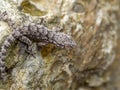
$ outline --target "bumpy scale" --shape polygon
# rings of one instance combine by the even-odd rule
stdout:
[[[76,43],[75,42],[70,35],[69,37],[68,35],[61,32],[56,31],[48,29],[48,28],[42,25],[40,25],[37,23],[31,23],[24,25],[26,24],[20,25],[22,26],[17,26],[14,21],[13,21],[9,18],[8,17],[7,13],[5,12],[1,13],[0,11],[0,20],[7,22],[8,24],[13,30],[12,34],[10,34],[4,42],[1,48],[0,57],[0,64],[1,78],[5,81],[7,78],[7,74],[5,68],[5,60],[8,48],[14,43],[19,41],[26,44],[28,46],[27,51],[31,53],[32,53],[31,51],[32,47],[31,47],[33,42],[38,43],[48,43],[48,44],[50,43],[62,48],[67,48],[65,47],[72,48],[76,46]]]

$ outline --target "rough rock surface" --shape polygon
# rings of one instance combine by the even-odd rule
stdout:
[[[63,27],[63,32],[68,34],[72,36],[77,43],[77,47],[71,50],[65,50],[57,48],[52,45],[48,45],[44,46],[41,50],[36,50],[35,44],[33,47],[36,52],[36,58],[29,56],[23,52],[23,47],[19,45],[13,45],[10,49],[8,53],[8,57],[6,59],[6,66],[9,70],[9,75],[10,77],[5,84],[0,81],[0,89],[7,90],[105,90],[103,89],[111,90],[120,89],[120,88],[117,84],[120,82],[115,81],[113,77],[119,74],[113,74],[112,70],[116,71],[118,64],[116,64],[115,54],[116,54],[115,50],[117,43],[117,36],[119,25],[118,19],[119,15],[119,8],[120,0],[107,0],[109,1],[103,0],[63,0],[0,0],[0,11],[7,11],[12,20],[14,20],[18,25],[27,22],[33,21],[37,21],[41,20],[40,18],[46,19],[40,22],[50,28],[54,26],[58,26],[58,25]],[[0,24],[0,46],[5,39],[12,31],[6,23],[1,21]],[[111,86],[111,82],[115,84]],[[111,66],[111,68],[108,67]]]

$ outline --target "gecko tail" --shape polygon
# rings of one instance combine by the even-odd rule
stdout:
[[[13,36],[14,32],[11,36],[10,34],[4,42],[1,48],[0,57],[0,67],[1,77],[3,81],[6,81],[7,77],[7,74],[5,66],[5,59],[7,55],[7,52],[9,48],[12,44],[13,43],[14,43],[16,39],[15,40],[14,34]]]
[[[5,68],[5,63],[6,51],[5,49],[2,49],[0,53],[0,67],[1,77],[3,81],[5,81],[7,77],[7,74]]]

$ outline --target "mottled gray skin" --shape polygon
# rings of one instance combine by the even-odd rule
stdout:
[[[28,46],[26,51],[30,53],[28,54],[33,54],[32,50],[32,46],[31,48],[33,42],[38,43],[43,43],[48,44],[50,43],[62,48],[72,48],[76,46],[76,44],[74,40],[73,40],[71,36],[68,36],[68,35],[61,32],[58,32],[58,30],[54,31],[55,30],[51,30],[46,27],[42,25],[40,25],[36,23],[30,23],[26,25],[17,26],[14,21],[13,21],[9,18],[8,17],[7,13],[5,12],[1,13],[0,11],[0,20],[5,21],[6,21],[13,31],[12,34],[10,34],[4,42],[1,48],[0,57],[0,63],[1,79],[2,77],[3,81],[6,81],[7,77],[7,74],[5,68],[5,60],[8,48],[14,43],[17,41],[17,42],[21,41],[20,42],[24,43]]]

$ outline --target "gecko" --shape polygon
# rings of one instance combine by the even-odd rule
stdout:
[[[0,58],[0,67],[1,77],[3,81],[6,81],[7,77],[7,74],[5,64],[5,59],[7,55],[6,55],[8,50],[13,43],[17,42],[21,42],[27,45],[27,47],[26,51],[30,53],[28,54],[35,54],[32,51],[32,43],[39,43],[37,44],[42,43],[53,44],[57,46],[57,47],[64,48],[72,48],[76,46],[76,43],[71,36],[66,34],[62,32],[60,32],[57,30],[53,30],[48,28],[43,25],[39,25],[41,24],[31,22],[27,24],[23,24],[19,26],[15,24],[15,22],[9,18],[7,12],[0,12],[0,20],[3,21],[7,22],[11,29],[13,29],[12,33],[8,36],[4,42],[1,47]]]

